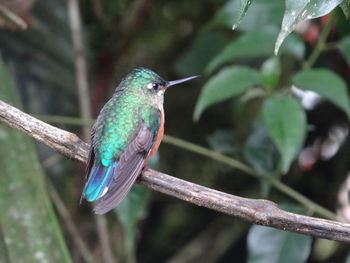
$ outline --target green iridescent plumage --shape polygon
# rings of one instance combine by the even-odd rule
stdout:
[[[168,82],[152,71],[144,68],[140,68],[134,70],[123,79],[117,88],[113,96],[106,104],[101,111],[92,129],[91,146],[86,174],[88,179],[83,192],[83,197],[90,201],[100,200],[95,208],[96,213],[104,213],[108,211],[118,204],[125,196],[130,189],[144,165],[148,155],[153,153],[159,145],[161,139],[158,135],[160,128],[163,124],[163,96],[167,87],[191,79],[191,78]]]
[[[145,121],[148,127],[152,128],[153,131],[157,131],[159,127],[159,111],[156,107],[155,103],[150,103],[152,94],[141,88],[152,82],[166,83],[157,74],[146,69],[136,69],[123,80],[118,87],[113,97],[107,102],[97,120],[95,126],[95,138],[94,145],[97,149],[103,165],[108,166],[115,157],[125,150],[128,144],[137,133],[141,119]]]

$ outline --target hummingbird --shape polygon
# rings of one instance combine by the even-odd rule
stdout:
[[[81,197],[92,202],[97,201],[93,211],[98,214],[104,214],[114,208],[124,199],[149,159],[157,150],[164,135],[164,113],[163,104],[165,91],[171,86],[188,81],[198,76],[194,76],[172,81],[167,81],[151,70],[144,68],[136,68],[123,79],[117,87],[111,99],[105,104],[91,130],[91,142],[86,170],[86,183]]]

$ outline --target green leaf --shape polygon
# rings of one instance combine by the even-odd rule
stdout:
[[[267,133],[266,129],[262,123],[259,121],[255,123],[253,131],[248,138],[244,146],[243,153],[246,160],[254,169],[258,174],[268,177],[272,177],[277,174],[280,170],[279,163],[280,165],[280,155],[276,147]],[[267,196],[270,189],[270,184],[267,180],[261,179],[261,188],[262,196],[265,197]]]
[[[274,89],[277,84],[278,83],[281,72],[281,66],[279,57],[275,56],[274,56],[265,61],[262,65],[261,69],[261,73],[263,78],[263,83],[270,89]]]
[[[341,52],[345,58],[349,66],[350,66],[350,36],[348,36],[342,39],[338,42],[338,46]]]
[[[240,140],[239,136],[231,130],[228,130],[220,129],[215,131],[207,137],[208,145],[209,143],[210,148],[217,152],[225,154],[232,154],[237,153],[238,149],[239,151]]]
[[[323,16],[331,12],[334,8],[340,4],[344,0],[329,0],[325,1],[315,0],[286,0],[286,8],[283,19],[282,23],[281,30],[276,41],[275,48],[275,54],[277,54],[279,50],[281,45],[285,39],[294,29],[299,22],[302,21],[319,17]]]
[[[310,254],[311,250],[312,238],[309,236],[288,232],[267,227],[254,225],[250,230],[248,234],[248,263],[302,263],[306,261]]]
[[[282,96],[284,97],[275,97],[267,99],[264,103],[262,111],[264,121],[268,132],[274,142],[279,150],[282,158],[281,169],[283,173],[287,172],[293,160],[297,154],[303,142],[306,130],[306,119],[304,111],[298,102],[294,98]]]
[[[235,19],[240,17],[240,14],[243,14],[244,18],[243,23],[239,23],[239,31],[247,31],[258,30],[267,26],[272,25],[279,25],[282,19],[284,10],[284,0],[263,0],[253,1],[249,7],[249,10],[244,17],[244,11],[239,7],[244,7],[244,3],[248,3],[248,1],[242,0],[229,0],[215,15],[210,24],[217,25],[221,25],[229,27],[232,27],[232,24],[236,24]]]
[[[203,87],[195,108],[194,115],[194,120],[198,120],[202,112],[209,106],[233,97],[239,95],[247,89],[253,86],[261,83],[261,77],[259,73],[255,70],[247,67],[237,66],[231,66],[223,69],[218,73],[208,80],[208,81]]]
[[[4,237],[7,252],[9,257],[12,261],[18,263],[25,262],[72,262],[46,189],[44,175],[39,163],[34,144],[30,138],[22,133],[0,123],[0,165],[1,169],[0,184],[0,220],[1,230]],[[17,95],[9,74],[1,60],[0,63],[0,89],[1,99],[14,105],[19,105]]]
[[[347,90],[346,83],[337,75],[331,71],[324,69],[313,69],[311,70],[304,71],[295,75],[292,80],[294,85],[304,90],[308,90],[313,91],[317,93],[324,98],[327,99],[339,107],[346,112],[350,118],[350,106],[349,95]]]
[[[223,24],[223,25],[227,24],[232,25],[232,30],[236,29],[246,14],[248,9],[250,5],[253,0],[231,0],[226,3],[226,5],[217,12],[212,22],[215,24]]]
[[[235,14],[232,18],[233,21],[232,30],[236,29],[237,27],[240,23],[246,14],[247,11],[250,5],[253,0],[240,0],[240,5],[237,14]]]
[[[135,255],[135,246],[136,228],[138,221],[141,217],[148,202],[150,193],[148,189],[144,187],[138,185],[134,185],[129,193],[125,199],[114,209],[121,223],[123,228],[125,247],[126,256],[129,262],[133,262]]]
[[[283,17],[285,6],[285,0],[273,0],[275,1],[267,0],[255,0],[249,8],[249,13],[248,11],[243,21],[239,26],[239,30],[243,31],[247,31],[258,30],[271,25],[279,26]]]
[[[271,176],[275,174],[279,171],[278,164],[279,166],[279,154],[277,148],[271,140],[267,133],[266,129],[262,123],[258,122],[255,126],[253,131],[248,138],[244,146],[243,152],[244,156],[247,161],[260,175]]]
[[[275,27],[269,27],[258,30],[246,33],[236,40],[235,40],[230,43],[216,56],[212,60],[206,68],[206,72],[209,73],[211,72],[221,65],[236,58],[242,57],[247,58],[255,58],[259,57],[270,56],[273,54],[274,44],[274,40],[277,36],[279,30]],[[286,42],[282,49],[282,53],[291,54],[297,58],[301,59],[304,55],[305,48],[303,42],[299,38],[295,36],[291,36]]]
[[[340,5],[345,15],[348,20],[350,19],[350,0],[344,0]]]
[[[346,262],[344,263],[350,263],[350,254],[349,254],[346,259]]]

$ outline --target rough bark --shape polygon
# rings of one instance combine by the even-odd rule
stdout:
[[[225,193],[183,180],[174,177],[151,169],[146,169],[140,176],[137,182],[149,188],[185,201],[246,220],[255,224],[273,227],[279,229],[309,235],[315,237],[347,242],[350,242],[350,225],[340,222],[295,214],[279,209],[276,204],[271,201],[245,198]],[[25,133],[48,146],[67,157],[82,162],[86,162],[87,158],[89,145],[81,140],[74,134],[57,128],[43,122],[1,101],[0,102],[0,120],[12,127]]]

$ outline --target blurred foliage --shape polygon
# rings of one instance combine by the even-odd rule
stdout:
[[[136,227],[138,222],[141,218],[145,206],[148,202],[149,196],[149,192],[147,188],[142,187],[138,185],[134,185],[132,189],[126,198],[115,210],[124,230],[124,238],[123,236],[125,247],[125,256],[127,261],[131,262],[135,261],[134,256],[135,252],[136,234]]]
[[[267,198],[279,204],[293,202],[292,206],[283,207],[288,210],[299,202],[306,207],[293,212],[334,218],[327,210],[336,211],[338,190],[349,172],[350,142],[347,136],[349,129],[350,37],[349,0],[219,0],[188,1],[116,0],[82,0],[80,4],[84,29],[84,49],[89,68],[89,79],[92,109],[95,117],[122,77],[135,67],[143,66],[151,68],[168,80],[198,74],[202,77],[182,87],[177,87],[168,91],[165,102],[166,120],[166,132],[185,140],[180,143],[173,139],[166,140],[170,145],[163,143],[157,162],[157,169],[175,176],[233,194],[255,198]],[[344,262],[348,256],[349,246],[338,242],[314,241],[309,237],[253,225],[247,232],[247,224],[238,220],[149,191],[137,185],[120,206],[107,215],[112,252],[120,262]],[[31,114],[44,116],[46,121],[78,134],[85,122],[80,119],[74,72],[74,55],[68,23],[66,2],[60,0],[32,1],[29,7],[19,13],[13,6],[24,4],[19,0],[8,5],[6,1],[0,3],[28,24],[28,29],[23,31],[7,26],[0,31],[0,46],[1,54],[15,83],[16,91],[7,84],[0,86],[0,99],[6,100],[5,88],[12,94],[18,93],[25,111]],[[14,138],[9,140],[0,135],[0,162],[3,169],[1,195],[0,262],[40,262],[36,256],[51,262],[68,262],[70,257],[66,251],[67,245],[74,262],[84,262],[83,251],[73,242],[75,237],[62,221],[60,225],[66,237],[64,244],[45,186],[32,144],[28,138],[9,128],[1,127]],[[97,232],[90,206],[85,203],[78,207],[83,181],[83,167],[68,160],[56,158],[52,150],[38,143],[37,151],[48,178],[57,190],[81,236],[97,262],[105,262],[104,251],[97,237]],[[230,168],[223,162],[206,159],[216,152],[224,154],[229,158]],[[15,195],[12,188],[14,180],[22,186]],[[210,150],[205,151],[186,141],[205,146]],[[13,219],[13,209],[22,211]],[[287,184],[301,194],[287,190]],[[208,157],[198,156],[193,152],[201,153]],[[9,174],[7,167],[14,170]],[[22,157],[15,160],[12,156]]]
[[[248,263],[272,263],[276,262],[293,263],[300,263],[305,262],[309,255],[311,248],[311,244],[312,240],[311,237],[305,236],[299,234],[279,231],[272,228],[260,226],[253,226],[249,231],[247,244],[248,246],[249,254]]]
[[[294,98],[286,97],[273,97],[266,99],[262,107],[262,115],[268,132],[278,149],[281,155],[281,170],[284,174],[288,171],[290,166],[300,149],[303,142],[304,136],[306,129],[306,120],[304,112],[301,106]]]
[[[344,0],[317,1],[319,0],[286,0],[286,7],[281,27],[281,30],[278,37],[276,41],[275,49],[275,53],[277,54],[281,45],[284,40],[292,31],[296,27],[299,22],[309,19],[311,19],[323,16],[331,12],[334,8],[340,4]]]
[[[232,66],[223,69],[206,83],[198,100],[196,106],[194,113],[194,120],[198,121],[201,114],[204,109],[211,105],[241,94],[242,93],[249,88],[261,82],[260,75],[254,70],[246,67],[236,66]],[[230,90],[225,87],[231,86],[232,82],[236,84]]]
[[[339,107],[350,117],[350,103],[348,91],[345,82],[339,77],[331,71],[323,69],[317,69],[313,70],[309,70],[301,72],[297,74],[293,77],[293,83],[299,88],[310,91],[314,91],[325,99],[327,99],[334,104]],[[328,88],[332,86],[332,89]]]
[[[1,144],[0,151],[0,166],[2,167],[1,184],[7,187],[1,187],[0,192],[0,203],[1,211],[0,222],[2,230],[2,235],[0,236],[5,242],[6,249],[1,249],[1,258],[6,262],[72,262],[67,250],[56,216],[49,201],[49,197],[45,185],[45,181],[43,173],[38,161],[36,152],[31,138],[9,127],[4,124],[0,124],[0,140]],[[19,107],[18,100],[15,89],[13,87],[9,74],[1,60],[0,62],[0,82],[3,84],[0,86],[1,98],[5,101]]]
[[[247,245],[249,253],[248,263],[262,263],[267,262],[301,263],[306,261],[311,251],[312,238],[311,237],[294,233],[280,231],[273,228],[255,225],[251,228],[248,234],[247,241]],[[303,209],[297,206],[283,203],[280,207],[288,211],[301,214],[304,214]],[[266,244],[263,246],[260,244]]]

